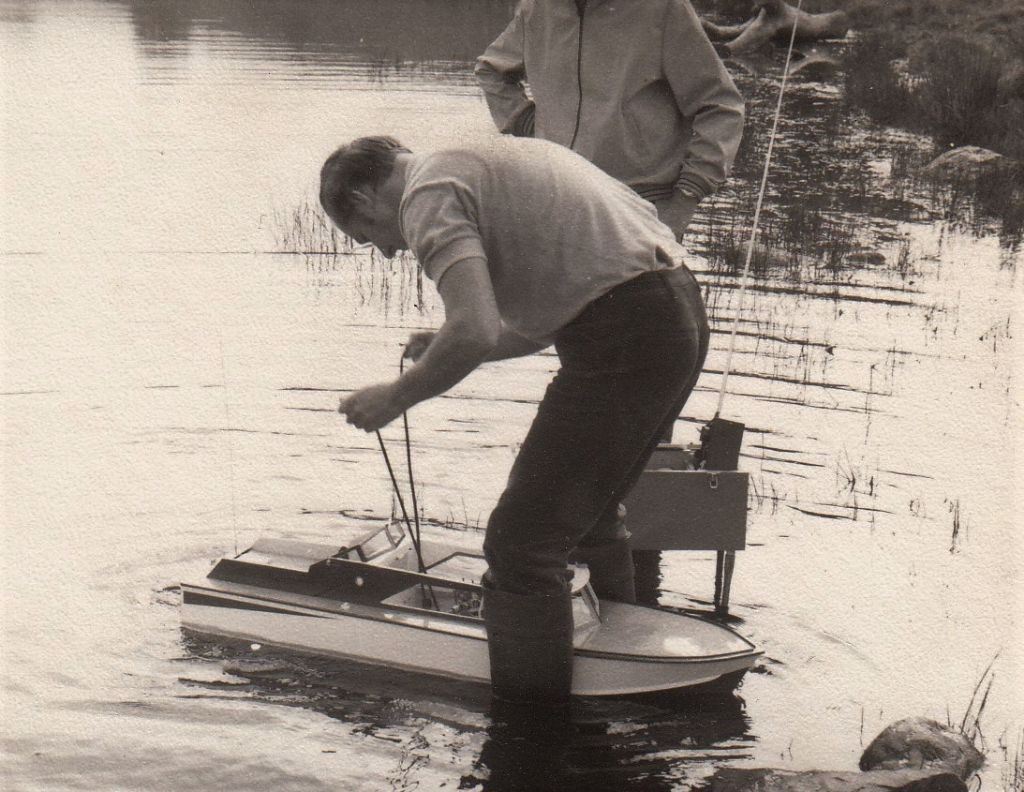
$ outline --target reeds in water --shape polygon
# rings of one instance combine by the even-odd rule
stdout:
[[[354,240],[339,230],[327,217],[317,203],[307,198],[291,209],[275,211],[273,215],[273,229],[275,252],[301,256],[307,270],[318,275],[326,274],[331,280],[343,260],[347,263],[352,272],[352,287],[363,304],[379,303],[386,317],[395,306],[401,314],[411,309],[423,313],[428,309],[424,302],[424,279],[422,269],[411,254],[403,252],[390,259],[384,259],[372,245],[357,245]]]
[[[985,669],[975,686],[963,716],[959,724],[954,724],[947,714],[947,725],[957,730],[973,743],[983,754],[985,749],[985,738],[980,723],[988,701],[995,678],[993,667],[999,656],[998,651]]]
[[[276,252],[312,255],[334,255],[352,250],[353,241],[338,230],[326,216],[318,205],[307,198],[290,210],[276,210],[273,215],[273,232]]]
[[[859,242],[852,218],[799,203],[772,208],[762,216],[751,260],[751,272],[754,276],[777,278],[791,284],[831,283],[841,279],[849,279],[864,266],[884,259],[868,250]],[[736,276],[742,272],[748,252],[750,229],[736,211],[728,211],[726,223],[709,222],[703,236],[694,241],[695,247],[707,257],[714,272]]]
[[[1003,745],[1004,763],[1002,783],[1004,792],[1024,792],[1024,727],[1018,732],[1016,742],[1011,751],[1009,746]]]

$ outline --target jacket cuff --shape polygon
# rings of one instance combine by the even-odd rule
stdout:
[[[718,185],[712,183],[704,178],[692,173],[686,173],[679,176],[675,185],[676,190],[686,196],[699,201],[707,197],[716,191]]]
[[[534,103],[529,101],[510,125],[510,131],[514,136],[521,137],[534,137],[534,125],[536,108]]]

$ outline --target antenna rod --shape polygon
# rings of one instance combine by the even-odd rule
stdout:
[[[764,196],[766,189],[769,171],[781,110],[783,98],[787,82],[791,57],[795,41],[798,17],[803,0],[798,0],[792,28],[770,136],[754,216],[750,239],[748,243],[737,306],[731,331],[726,361],[723,371],[715,417],[720,415],[725,397],[728,378],[731,368],[738,327],[743,305]]]

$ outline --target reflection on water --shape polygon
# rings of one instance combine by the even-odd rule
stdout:
[[[747,758],[751,737],[742,699],[730,692],[700,694],[651,694],[618,700],[576,699],[569,708],[539,708],[492,701],[487,687],[371,667],[277,654],[263,650],[256,653],[190,636],[185,643],[193,659],[202,658],[202,663],[185,670],[181,678],[189,695],[232,700],[248,697],[285,706],[308,708],[349,725],[358,733],[403,744],[409,753],[404,780],[414,783],[416,766],[429,760],[431,743],[418,735],[426,723],[445,723],[457,733],[459,742],[474,745],[475,758],[460,778],[458,788],[488,790],[611,792],[625,789],[676,790],[681,782],[705,777],[710,763]]]
[[[576,702],[571,710],[527,711],[520,707],[495,703],[489,711],[490,723],[474,774],[461,780],[463,784],[483,778],[482,789],[497,792],[513,790],[594,790],[610,792],[632,788],[661,792],[675,789],[702,776],[702,769],[708,762],[742,758],[747,724],[740,701],[733,697],[717,700],[688,702],[683,709],[671,710],[625,703]]]
[[[485,691],[450,688],[431,681],[286,657],[275,672],[231,673],[229,648],[181,644],[174,584],[203,574],[211,560],[263,534],[324,541],[341,513],[356,522],[388,512],[390,485],[375,442],[337,423],[336,395],[393,375],[406,334],[441,321],[441,302],[411,259],[386,262],[315,224],[315,184],[320,161],[341,139],[387,131],[423,150],[494,133],[471,76],[471,61],[507,20],[513,3],[484,0],[310,0],[306,2],[3,0],[0,5],[5,122],[0,268],[4,290],[3,476],[4,708],[17,716],[10,777],[21,788],[232,789],[368,789],[504,789],[557,779],[562,789],[684,789],[719,765],[743,760],[790,768],[854,768],[860,744],[897,716],[962,714],[980,674],[1002,645],[984,724],[992,748],[1024,721],[1011,691],[1023,687],[1012,600],[1016,580],[1011,431],[1018,417],[1014,367],[1019,233],[965,196],[916,183],[913,164],[931,152],[921,139],[870,126],[845,108],[826,58],[808,59],[787,96],[751,288],[740,310],[738,282],[780,69],[771,56],[729,63],[749,101],[750,120],[733,181],[701,212],[689,240],[716,326],[705,373],[676,434],[685,443],[714,412],[732,319],[739,323],[725,415],[747,423],[742,465],[751,474],[749,548],[739,559],[731,603],[741,631],[767,651],[737,696],[713,702],[579,702],[566,721],[528,723],[490,709]],[[543,354],[484,369],[412,415],[412,442],[425,520],[472,532],[485,521],[556,360]],[[713,558],[677,553],[661,565],[663,605],[705,607],[713,585]],[[999,754],[992,749],[986,782],[998,783]]]
[[[214,40],[228,52],[258,51],[259,67],[275,71],[291,62],[307,62],[315,66],[306,75],[346,62],[363,66],[376,64],[378,68],[414,72],[434,63],[436,67],[423,72],[443,81],[471,82],[471,73],[465,68],[505,26],[515,4],[509,0],[346,0],[304,0],[299,11],[291,0],[259,0],[242,4],[229,0],[112,0],[127,9],[141,52],[150,57],[182,57],[188,54],[188,45],[195,40]],[[452,64],[447,70],[436,66],[445,63]]]

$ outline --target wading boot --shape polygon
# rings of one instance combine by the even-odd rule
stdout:
[[[658,606],[662,580],[661,569],[662,550],[633,550],[634,579],[637,604],[649,606]]]
[[[506,702],[541,704],[566,704],[571,692],[573,648],[573,619],[570,593],[547,596],[525,595],[484,588],[483,615],[487,633],[493,696]]]
[[[573,728],[570,706],[538,706],[534,704],[514,704],[493,697],[488,712],[490,723],[486,731],[486,738],[479,754],[479,763],[490,771],[486,789],[495,792],[542,792],[549,789],[564,792],[577,789],[578,777],[567,757],[573,741]]]
[[[636,603],[635,570],[629,543],[629,533],[626,527],[626,508],[619,503],[616,518],[612,521],[595,527],[569,555],[569,562],[586,564],[590,572],[590,583],[596,595],[600,598],[632,604]]]

